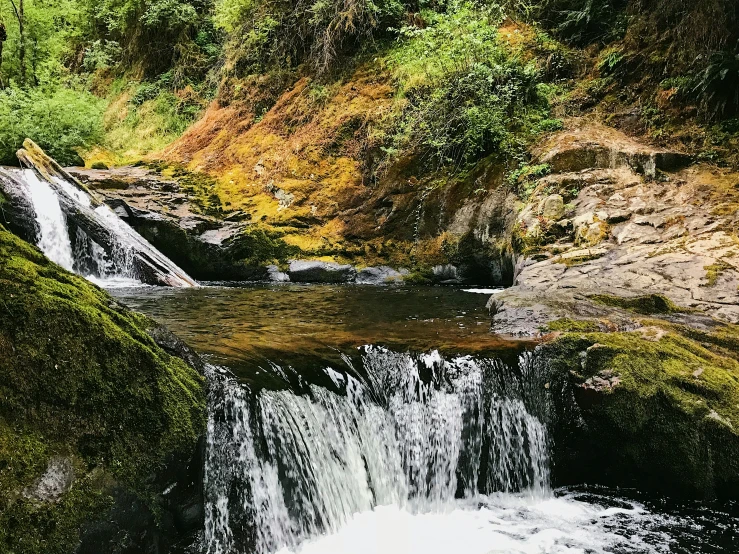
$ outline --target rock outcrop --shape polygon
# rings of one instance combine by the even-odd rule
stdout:
[[[739,492],[739,255],[736,231],[739,220],[739,174],[706,165],[686,166],[688,156],[656,150],[636,142],[611,129],[589,124],[556,135],[537,151],[538,161],[549,164],[552,172],[526,188],[532,191],[518,215],[512,239],[518,255],[515,285],[489,299],[493,332],[518,336],[538,336],[545,342],[538,352],[550,367],[554,406],[555,481],[560,484],[590,482],[689,497],[735,497]]]
[[[565,148],[569,154],[552,167],[553,173],[541,179],[518,217],[514,239],[522,257],[517,269],[516,287],[495,297],[494,329],[498,332],[535,335],[543,323],[557,317],[556,304],[560,298],[570,302],[574,295],[585,296],[604,293],[628,297],[662,293],[683,308],[700,311],[728,322],[739,323],[739,241],[736,236],[739,219],[739,174],[704,165],[698,165],[669,172],[658,169],[652,178],[622,160],[649,158],[672,160],[685,160],[680,154],[670,155],[641,146],[615,131],[595,126],[564,133],[550,140],[551,151],[541,153],[541,161],[550,160]],[[612,151],[613,167],[581,167],[581,149]],[[550,316],[542,309],[524,326],[511,325],[512,321],[521,319],[518,308],[537,304],[553,306]],[[562,195],[566,203],[562,215],[552,210],[552,195]],[[664,169],[683,166],[683,161],[663,165]],[[577,160],[568,165],[564,159]]]
[[[51,263],[41,252],[0,227],[0,443],[0,551],[12,554],[45,554],[49,552],[174,552],[175,547],[189,544],[204,522],[200,473],[202,466],[202,442],[206,415],[204,378],[193,366],[161,349],[154,337],[171,351],[186,354],[181,345],[143,316],[128,311],[99,288]]]

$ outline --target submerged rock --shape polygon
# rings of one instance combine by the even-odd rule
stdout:
[[[202,516],[182,518],[183,512],[202,514],[198,462],[206,416],[204,379],[195,368],[160,348],[148,332],[157,326],[145,317],[128,311],[99,288],[52,263],[34,248],[0,227],[0,452],[0,552],[35,554],[54,552],[171,552],[174,543],[187,543],[202,526]],[[176,342],[154,331],[161,340],[177,350]]]
[[[304,260],[292,260],[289,265],[288,274],[292,282],[319,283],[346,283],[355,281],[357,273],[353,266],[346,264],[343,265],[331,262],[314,261]]]

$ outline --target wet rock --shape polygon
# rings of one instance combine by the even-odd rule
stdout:
[[[13,178],[13,173],[20,170],[12,169],[4,170],[0,168],[0,223],[21,238],[35,245],[39,231],[35,211],[24,190],[21,183]]]
[[[27,498],[42,502],[57,502],[63,494],[70,490],[74,481],[74,468],[71,460],[66,457],[56,457],[50,461],[46,470],[33,486],[24,490],[23,495]]]
[[[142,166],[124,166],[108,169],[97,168],[89,169],[75,167],[67,168],[68,172],[89,187],[96,190],[123,190],[142,187],[148,190],[171,192],[178,191],[180,187],[176,181],[164,178],[154,171]]]
[[[457,283],[461,282],[459,271],[457,267],[450,264],[440,265],[434,266],[432,270],[435,280],[442,283]]]
[[[357,276],[357,272],[352,266],[347,264],[343,265],[331,262],[314,261],[304,260],[292,260],[289,265],[288,274],[292,282],[317,283],[344,283],[353,282]]]
[[[381,266],[379,267],[370,267],[360,270],[357,275],[356,283],[360,284],[375,285],[379,285],[402,282],[404,276],[409,274],[408,270],[403,270],[399,271],[387,266]]]

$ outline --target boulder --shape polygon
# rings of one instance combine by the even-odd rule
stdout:
[[[402,282],[405,275],[410,273],[406,270],[399,271],[387,266],[381,266],[377,267],[368,267],[361,270],[357,273],[356,283],[360,284],[375,285],[381,285]]]
[[[35,211],[26,193],[21,189],[22,185],[20,180],[13,177],[12,172],[21,170],[10,168],[6,170],[0,168],[0,223],[27,242],[35,243],[39,232]]]
[[[562,196],[558,194],[553,194],[548,196],[540,203],[539,210],[541,216],[548,220],[557,221],[562,219],[565,213],[565,204]]]
[[[347,264],[343,265],[331,262],[327,262],[306,260],[292,260],[289,264],[288,274],[291,281],[295,282],[314,283],[344,283],[353,282],[357,276],[357,272],[351,265]]]
[[[267,266],[268,280],[272,282],[290,282],[290,276],[286,273],[281,271],[278,266],[274,265]]]
[[[204,523],[201,479],[203,438],[206,431],[205,380],[195,367],[162,349],[149,332],[171,351],[186,354],[181,343],[144,316],[130,312],[98,287],[48,261],[39,250],[0,227],[0,406],[0,552],[43,554],[50,552],[147,552],[172,553],[175,546],[192,544]],[[14,470],[5,471],[9,460]]]
[[[438,265],[433,267],[432,272],[435,280],[442,283],[457,283],[461,281],[458,268],[451,264],[447,264],[443,265]]]

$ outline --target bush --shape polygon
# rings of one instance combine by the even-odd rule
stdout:
[[[717,118],[730,117],[739,114],[739,43],[734,51],[717,52],[709,57],[706,67],[697,75],[692,92],[700,104],[708,118]]]
[[[20,90],[15,87],[0,91],[0,164],[17,164],[16,153],[25,138],[31,138],[62,165],[72,165],[80,163],[79,151],[99,140],[103,136],[102,118],[104,102],[90,94],[66,88]]]
[[[233,67],[237,76],[262,73],[274,68],[293,68],[307,61],[319,74],[331,70],[342,53],[358,51],[366,43],[371,43],[375,35],[386,33],[390,27],[398,27],[406,11],[405,4],[399,0],[298,0],[294,2],[264,2],[252,0],[223,0],[216,4],[214,19],[216,25],[230,34],[228,49],[230,60],[229,65]]]
[[[530,12],[533,17],[555,31],[562,38],[575,44],[584,45],[598,41],[608,42],[616,35],[623,31],[623,14],[627,0],[542,0],[534,3],[530,8]]]
[[[406,28],[402,33],[410,38],[392,57],[398,86],[406,99],[406,105],[399,124],[392,135],[393,144],[384,146],[387,153],[413,149],[430,159],[439,166],[463,166],[489,154],[497,153],[507,158],[520,159],[529,140],[539,131],[538,124],[544,122],[544,128],[552,128],[553,122],[548,119],[549,107],[539,71],[534,62],[526,62],[497,39],[497,25],[501,21],[498,10],[480,10],[468,4],[452,13],[443,14],[423,13],[430,26],[424,29]]]

